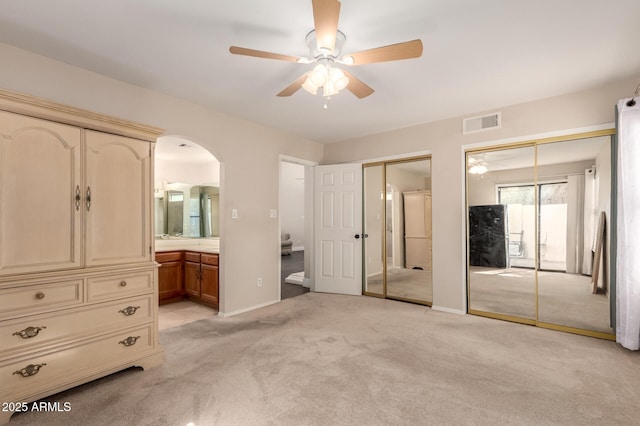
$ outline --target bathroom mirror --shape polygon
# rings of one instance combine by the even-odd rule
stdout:
[[[206,238],[219,237],[219,188],[211,186],[195,186],[184,184],[171,184],[172,188],[165,191],[156,191],[155,204],[155,230],[156,238],[178,237],[185,238]]]

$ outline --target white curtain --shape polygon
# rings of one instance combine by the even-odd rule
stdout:
[[[584,184],[585,180],[583,175],[569,175],[567,187],[567,225],[566,248],[566,273],[582,274],[584,226],[583,227],[584,218]]]
[[[617,304],[616,341],[628,349],[636,350],[640,349],[640,192],[640,98],[634,106],[626,106],[628,99],[618,101],[618,126],[617,209]]]

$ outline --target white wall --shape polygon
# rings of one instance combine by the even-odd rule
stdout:
[[[280,208],[281,232],[290,234],[293,242],[293,250],[303,250],[305,245],[305,166],[284,161],[281,163],[280,186]]]
[[[192,163],[159,159],[155,158],[155,167],[154,188],[159,189],[163,187],[163,182],[184,183],[192,185],[220,186],[220,167],[219,162],[212,157],[212,161],[205,163]]]
[[[487,112],[502,111],[502,128],[494,130],[465,135],[461,132],[461,117],[454,118],[359,138],[326,146],[324,160],[326,164],[386,158],[403,154],[409,155],[430,150],[432,155],[433,250],[433,303],[435,308],[461,312],[466,311],[464,178],[465,172],[464,147],[485,144],[494,144],[558,134],[574,133],[575,130],[591,126],[612,124],[614,120],[614,107],[618,99],[628,96],[637,84],[637,76],[580,92],[501,108],[497,106]],[[470,111],[466,116],[481,115],[485,112]]]
[[[313,161],[321,161],[323,153],[322,145],[290,134],[217,112],[200,105],[122,82],[76,67],[0,43],[0,55],[3,59],[0,75],[0,87],[81,108],[163,128],[167,135],[180,135],[208,149],[221,163],[221,269],[220,312],[224,314],[235,313],[253,307],[278,301],[280,248],[278,220],[269,218],[269,209],[278,209],[280,154]],[[233,207],[239,210],[239,218],[233,221],[229,212]],[[258,277],[263,277],[263,286],[258,288],[256,282]]]

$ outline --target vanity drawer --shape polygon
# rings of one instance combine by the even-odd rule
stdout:
[[[168,262],[181,261],[182,259],[182,252],[160,252],[156,253],[155,258],[156,262],[163,263]]]
[[[0,318],[11,316],[15,316],[16,313],[27,314],[36,311],[51,310],[83,303],[83,284],[82,280],[77,280],[54,283],[38,284],[12,288],[0,289]]]
[[[0,346],[3,350],[5,355],[14,350],[34,350],[44,345],[54,345],[95,330],[106,329],[121,328],[152,321],[154,312],[153,295],[145,296],[101,304],[66,310],[54,313],[38,315],[0,323]]]
[[[200,263],[201,259],[201,255],[200,253],[192,252],[185,252],[185,261],[191,262]]]
[[[38,388],[45,389],[53,388],[60,383],[68,383],[75,378],[83,378],[104,370],[124,365],[130,362],[134,365],[133,360],[139,358],[139,354],[153,349],[153,341],[154,337],[151,324],[146,326],[121,331],[89,341],[80,342],[61,351],[37,354],[0,364],[0,400],[8,401],[26,395],[36,393]],[[7,399],[9,395],[16,396],[12,399]]]
[[[202,254],[202,263],[210,265],[217,266],[219,261],[219,256],[216,254]]]
[[[148,293],[153,291],[153,271],[147,271],[138,273],[88,278],[88,302],[119,298],[133,296],[131,295]]]

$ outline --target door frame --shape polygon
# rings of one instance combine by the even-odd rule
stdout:
[[[304,210],[305,218],[304,226],[305,238],[304,261],[304,280],[302,285],[314,292],[315,288],[313,280],[315,269],[314,260],[314,246],[315,242],[313,229],[314,225],[314,167],[318,165],[318,162],[303,159],[282,154],[280,154],[278,165],[278,209],[280,209],[281,191],[282,178],[281,167],[282,163],[286,162],[301,165],[305,167],[305,179],[304,188],[305,206]],[[280,235],[282,231],[281,214],[278,214],[278,248],[280,243]],[[279,280],[278,285],[278,301],[282,301],[282,287]],[[281,263],[279,260],[278,265],[278,277],[280,281],[282,277]]]

